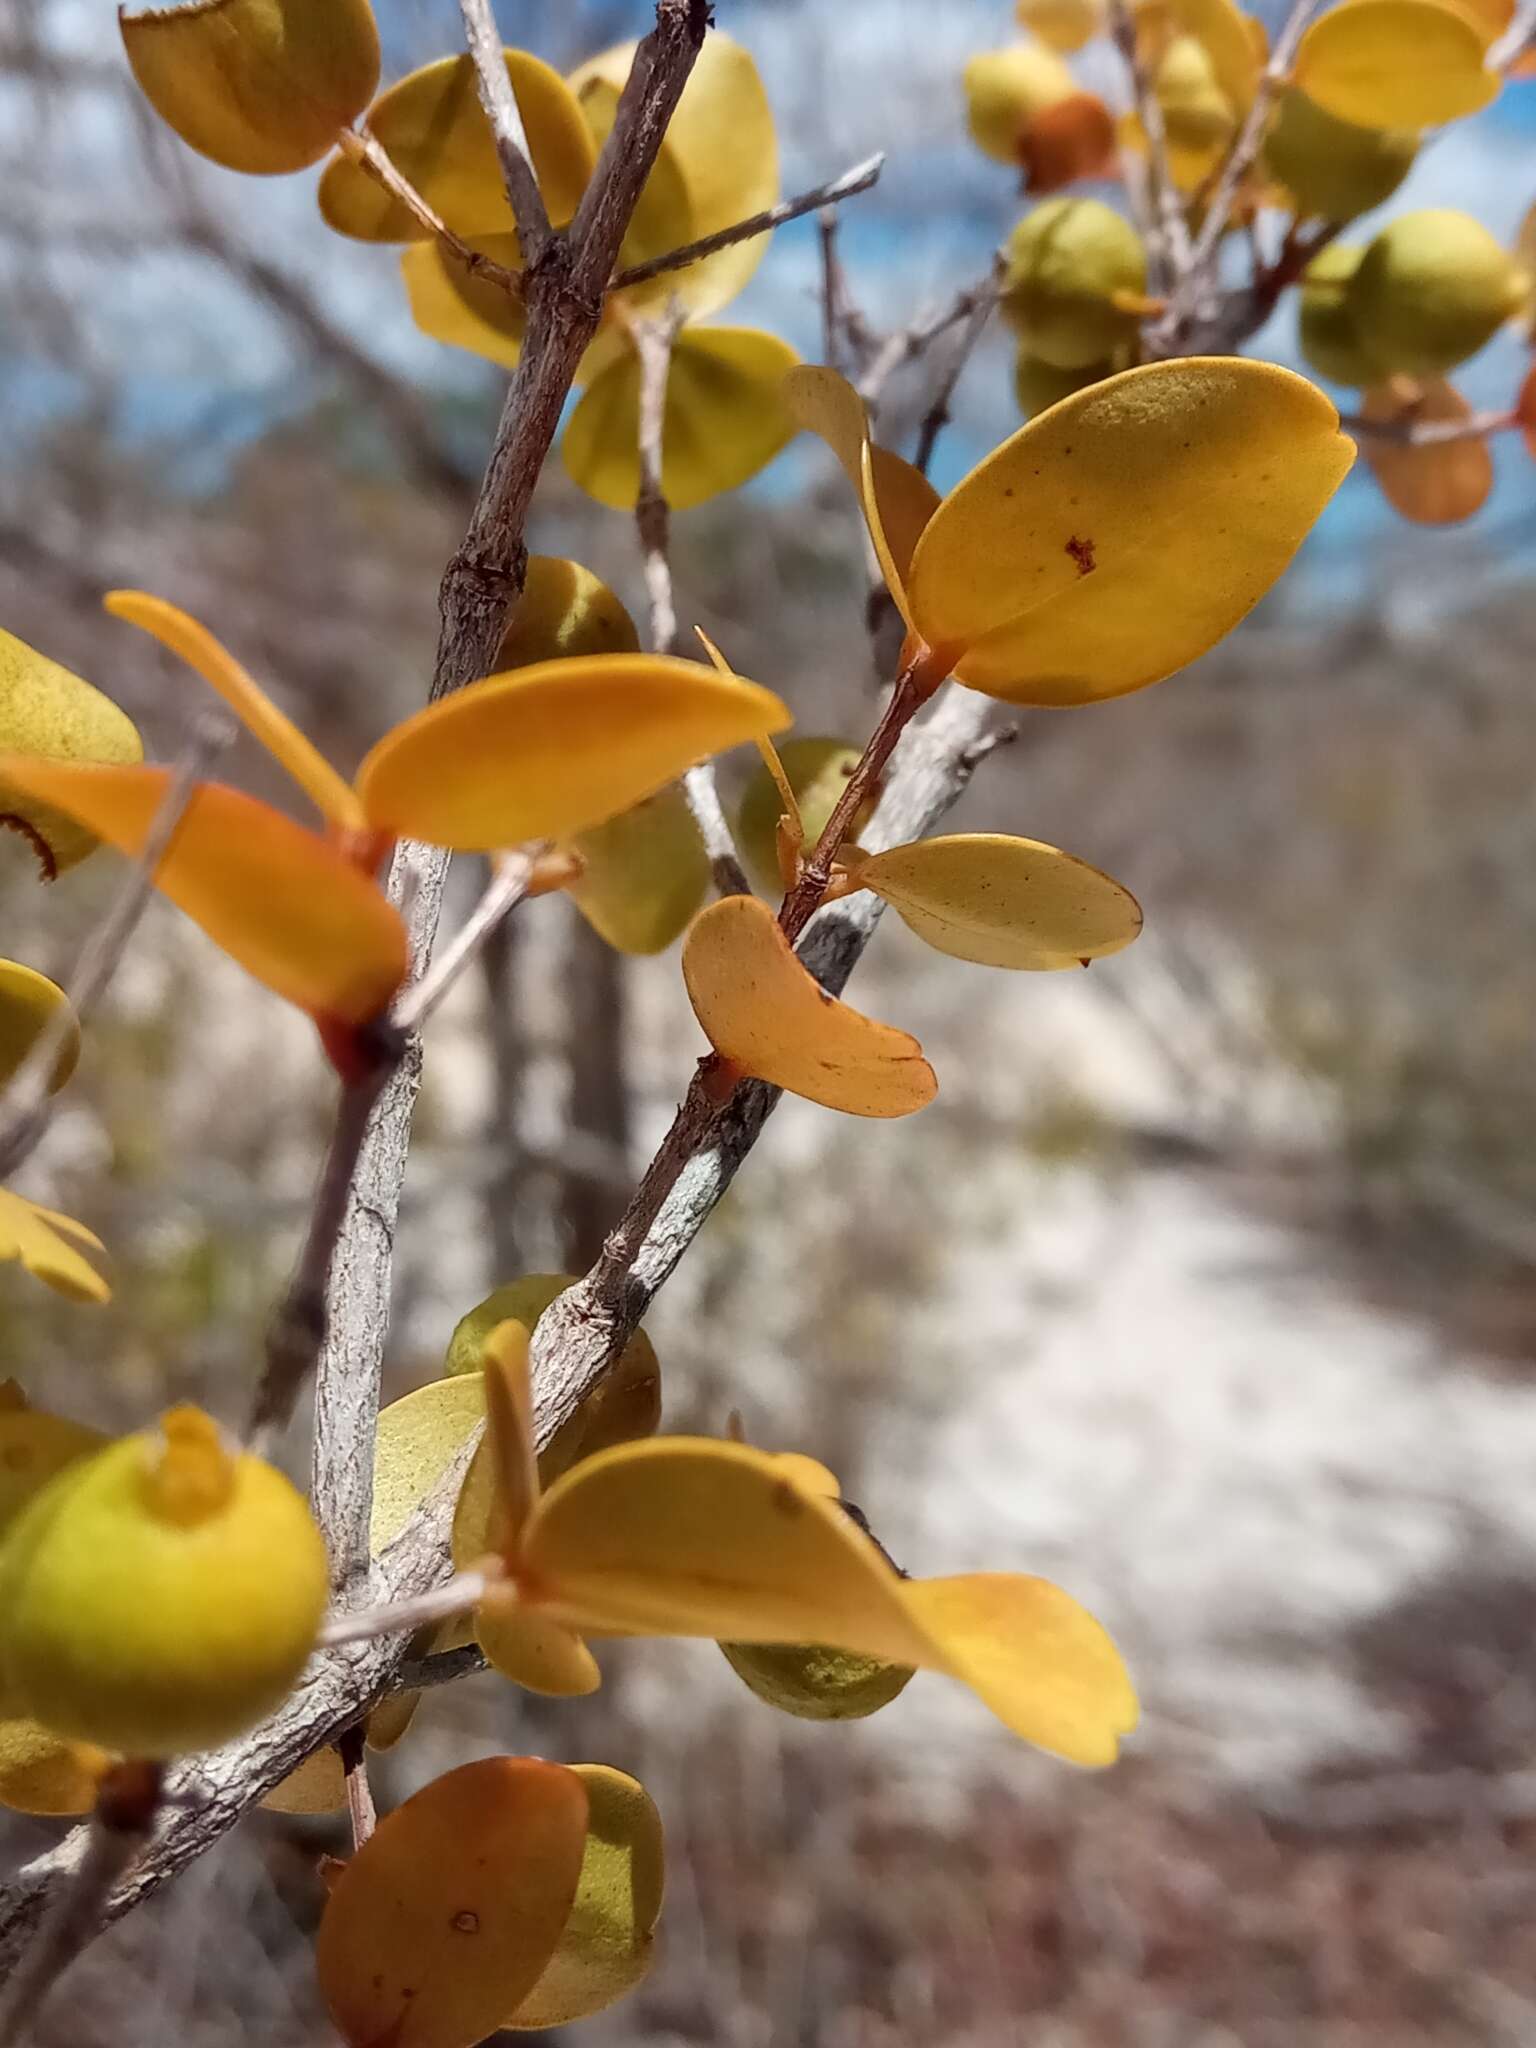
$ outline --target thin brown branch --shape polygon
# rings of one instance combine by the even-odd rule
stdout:
[[[404,1034],[415,1033],[439,1006],[462,975],[483,950],[493,931],[526,898],[540,857],[549,842],[537,842],[493,858],[490,878],[475,908],[427,972],[396,999],[390,1018],[395,1029]]]
[[[202,714],[173,770],[142,849],[102,921],[85,946],[67,988],[69,1004],[58,1009],[0,1095],[6,1118],[0,1129],[0,1179],[7,1175],[36,1148],[51,1119],[50,1077],[69,1032],[88,1019],[111,982],[153,894],[156,873],[177,832],[197,782],[213,758],[233,738],[233,726],[218,712]]]
[[[913,460],[915,468],[927,475],[940,434],[951,418],[950,405],[960,379],[990,319],[1002,283],[1003,259],[999,255],[994,275],[995,291],[989,295],[978,295],[935,388],[930,404],[920,424]]]
[[[1148,210],[1154,232],[1148,244],[1150,288],[1156,296],[1172,291],[1189,269],[1190,251],[1188,227],[1171,170],[1163,112],[1139,46],[1136,21],[1129,0],[1108,0],[1111,35],[1130,76],[1134,106],[1146,141],[1146,183]]]
[[[516,224],[523,263],[531,268],[541,260],[554,232],[531,160],[527,137],[507,67],[503,44],[495,24],[489,0],[459,0],[468,48],[475,66],[479,96],[492,133],[508,199]]]
[[[349,1820],[354,1852],[361,1849],[370,1838],[376,1826],[377,1815],[368,1773],[366,1736],[362,1724],[357,1724],[342,1733],[337,1746],[342,1759]]]
[[[871,189],[879,178],[885,162],[883,151],[864,161],[834,179],[693,242],[621,271],[612,281],[611,290],[621,290],[684,267],[716,251],[770,232],[782,225]]]
[[[498,263],[463,241],[398,169],[372,134],[343,129],[337,137],[338,149],[411,213],[426,231],[450,250],[469,271],[516,297],[524,296],[524,274]]]
[[[1414,418],[1410,408],[1401,418],[1373,419],[1358,413],[1340,415],[1340,427],[1348,434],[1403,446],[1430,447],[1483,439],[1519,427],[1519,414],[1509,410],[1492,410],[1476,413],[1464,419],[1428,420]]]
[[[857,382],[857,389],[873,411],[877,407],[890,376],[909,362],[919,359],[935,341],[955,326],[973,317],[984,302],[990,309],[999,296],[999,270],[996,264],[987,277],[957,292],[951,299],[868,347],[868,362]]]

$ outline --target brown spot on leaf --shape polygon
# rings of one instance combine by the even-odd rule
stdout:
[[[1093,572],[1096,567],[1095,547],[1091,539],[1085,539],[1074,535],[1065,543],[1065,550],[1072,558],[1077,566],[1079,574],[1085,576]]]
[[[480,1926],[479,1915],[471,1910],[465,1909],[454,1914],[450,1923],[454,1931],[466,1934],[477,1934]]]

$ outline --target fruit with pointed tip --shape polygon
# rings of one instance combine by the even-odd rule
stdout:
[[[1018,223],[1007,243],[1002,309],[1032,355],[1057,369],[1077,369],[1098,363],[1135,340],[1138,315],[1123,302],[1142,298],[1146,284],[1146,257],[1142,242],[1128,221],[1102,202],[1084,198],[1055,198],[1038,205]]]
[[[1441,375],[1478,352],[1519,308],[1527,286],[1522,271],[1493,235],[1469,214],[1438,207],[1403,215],[1383,228],[1367,248],[1349,289],[1350,310],[1363,345],[1384,369],[1415,375]]]
[[[1214,65],[1204,45],[1191,35],[1175,36],[1169,44],[1155,75],[1154,92],[1162,112],[1166,136],[1174,146],[1200,152],[1224,144],[1236,126],[1236,115],[1231,102],[1221,88]]]

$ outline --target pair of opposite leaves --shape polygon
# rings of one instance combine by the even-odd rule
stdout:
[[[366,0],[214,0],[195,9],[123,15],[122,32],[138,82],[158,112],[188,144],[230,168],[255,173],[298,170],[318,161],[365,109],[367,131],[453,234],[509,272],[522,260],[497,156],[468,56],[444,59],[412,73],[374,100],[380,71],[377,35]],[[771,113],[752,57],[725,36],[706,37],[632,218],[617,266],[622,272],[768,209],[778,197],[777,145]],[[773,457],[794,431],[778,398],[778,382],[796,353],[778,338],[754,329],[688,326],[675,338],[663,428],[663,486],[671,503],[683,508],[738,485]],[[601,328],[577,375],[586,390],[563,439],[571,476],[601,503],[628,509],[637,501],[640,368],[630,323],[679,307],[689,323],[722,309],[746,285],[766,246],[760,236],[606,297]],[[415,321],[432,337],[510,366],[522,349],[524,307],[501,283],[476,275],[351,157],[337,154],[320,180],[320,211],[334,230],[365,241],[407,243],[402,268]],[[635,53],[631,43],[594,56],[566,80],[530,53],[507,49],[505,59],[535,175],[554,226],[568,224],[588,187]]]

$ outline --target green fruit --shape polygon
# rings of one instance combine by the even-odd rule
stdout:
[[[1014,376],[1015,393],[1020,411],[1029,420],[1062,400],[1114,373],[1125,365],[1109,361],[1071,369],[1061,369],[1032,356],[1022,348],[1016,356]]]
[[[812,1720],[864,1719],[897,1698],[914,1674],[911,1668],[822,1646],[763,1645],[722,1642],[719,1647],[733,1669],[753,1693],[771,1705],[798,1718]]]
[[[970,134],[981,150],[994,159],[1013,165],[1020,164],[1022,143],[1032,121],[1045,111],[1079,92],[1076,80],[1060,56],[1037,41],[971,57],[964,70],[964,85]]]
[[[1058,197],[1035,207],[1017,226],[1009,239],[1002,308],[1032,355],[1058,369],[1076,369],[1101,362],[1135,339],[1138,315],[1115,304],[1116,293],[1142,297],[1146,284],[1146,254],[1132,226],[1120,215],[1097,200]]]
[[[1192,36],[1177,36],[1170,43],[1156,74],[1154,92],[1162,112],[1167,139],[1178,148],[1200,152],[1224,145],[1236,127],[1236,117],[1232,104],[1221,88],[1212,60],[1204,46]]]
[[[779,746],[780,761],[802,814],[807,851],[817,843],[863,754],[860,744],[831,737],[807,737],[788,741]],[[777,897],[783,889],[777,855],[777,825],[784,808],[778,787],[765,765],[752,773],[741,798],[736,819],[736,841],[750,877],[763,893]],[[854,820],[852,830],[855,835],[872,815],[876,798],[862,805]]]
[[[582,875],[568,892],[584,917],[607,943],[627,955],[650,955],[662,951],[679,936],[702,903],[710,878],[709,860],[682,788],[673,785],[604,823],[576,836],[570,844],[586,863]]]
[[[1365,129],[1328,113],[1295,87],[1282,95],[1262,154],[1266,170],[1289,193],[1299,214],[1334,221],[1348,221],[1382,204],[1401,185],[1416,156],[1420,137],[1411,131]]]
[[[1350,308],[1361,342],[1386,370],[1421,375],[1442,375],[1477,352],[1519,308],[1523,277],[1510,255],[1484,227],[1468,215],[1448,209],[1431,209],[1402,216],[1382,230],[1367,248],[1349,291]]]
[[[63,1471],[23,1509],[0,1548],[0,1643],[8,1711],[21,1711],[54,1732],[138,1757],[163,1758],[214,1747],[256,1723],[286,1697],[313,1647],[328,1593],[326,1547],[306,1503],[286,1478],[259,1458],[227,1450],[214,1423],[198,1409],[180,1406],[162,1417],[159,1427],[124,1438]]]
[[[1302,355],[1312,368],[1330,381],[1361,389],[1381,381],[1384,372],[1364,348],[1355,329],[1349,288],[1365,252],[1359,245],[1332,244],[1315,258],[1304,273],[1298,307],[1298,338]]]
[[[498,672],[552,659],[598,654],[639,652],[640,642],[632,618],[613,592],[589,570],[572,560],[530,555],[522,594],[504,631],[497,656]]]

